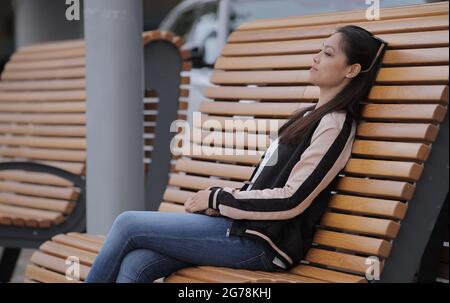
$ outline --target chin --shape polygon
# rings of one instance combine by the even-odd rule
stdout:
[[[315,77],[311,74],[311,72],[309,73],[308,82],[313,85],[317,85]]]

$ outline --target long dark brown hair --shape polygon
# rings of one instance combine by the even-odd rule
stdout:
[[[325,104],[315,109],[315,105],[298,110],[293,115],[279,130],[280,143],[290,145],[296,145],[300,143],[309,126],[315,123],[328,113],[344,109],[350,112],[353,117],[357,122],[361,119],[360,114],[360,102],[365,100],[368,96],[371,88],[375,81],[380,68],[382,64],[382,59],[387,46],[386,42],[374,36],[368,31],[360,27],[352,25],[348,25],[336,29],[335,33],[340,33],[342,37],[340,46],[347,58],[347,64],[350,65],[357,63],[361,64],[361,71],[369,70],[365,72],[361,72],[355,77],[333,98]],[[303,117],[304,112],[312,110],[309,114]],[[378,54],[378,57],[373,65],[371,64]],[[385,47],[380,47],[383,42]],[[377,53],[380,49],[381,53]]]

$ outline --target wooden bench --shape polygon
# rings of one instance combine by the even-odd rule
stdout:
[[[85,53],[84,40],[71,40],[39,44],[23,47],[13,54],[3,71],[0,83],[0,245],[5,247],[0,275],[2,281],[8,279],[9,272],[14,268],[15,259],[11,267],[7,264],[19,254],[19,247],[35,248],[56,234],[74,231],[85,231],[85,177],[86,163],[85,112],[86,108]],[[171,115],[186,118],[189,77],[191,67],[190,52],[182,49],[183,39],[168,32],[151,31],[143,33],[145,73],[144,114],[145,168],[147,175],[152,155],[155,150],[154,146],[160,139],[156,137],[157,127],[158,114]],[[174,80],[162,87],[157,80],[163,72]],[[164,67],[164,59],[171,51],[173,62],[167,62]],[[159,98],[161,92],[165,97]],[[168,68],[170,64],[176,68]],[[169,94],[163,90],[170,90]],[[173,107],[175,111],[169,112]]]
[[[367,282],[366,272],[371,264],[366,264],[367,257],[374,256],[379,259],[383,276],[392,254],[398,252],[404,243],[397,238],[399,234],[414,235],[428,229],[407,220],[416,210],[415,194],[427,189],[422,185],[424,168],[433,164],[432,173],[445,169],[447,182],[443,189],[448,192],[448,168],[435,156],[448,151],[448,82],[449,78],[448,31],[448,2],[381,9],[381,21],[366,21],[364,11],[357,11],[279,19],[257,20],[244,24],[231,34],[216,63],[211,80],[216,86],[207,89],[204,94],[207,99],[199,106],[203,121],[214,119],[224,124],[225,119],[243,119],[259,121],[264,125],[271,121],[284,122],[297,108],[311,105],[318,97],[318,89],[308,84],[308,69],[323,40],[330,35],[335,27],[350,24],[362,26],[389,43],[382,68],[367,100],[363,100],[362,112],[363,120],[359,123],[351,158],[340,174],[327,210],[317,228],[313,245],[302,262],[287,272],[272,273],[205,266],[182,269],[166,278],[165,282]],[[258,148],[252,138],[266,139],[262,151],[270,144],[267,133],[257,133],[258,128],[226,129],[223,135],[233,131],[247,132],[247,139],[211,147],[222,151],[222,155],[186,155],[177,161],[160,207],[161,211],[184,211],[183,202],[197,191],[212,186],[224,186],[240,188],[249,177],[261,157],[244,151]],[[69,256],[77,256],[81,262],[80,277],[83,282],[104,241],[104,236],[78,233],[59,234],[46,242],[33,255],[26,271],[26,282],[68,282],[64,275],[67,269],[65,261]],[[425,209],[434,209],[443,203],[440,199],[425,202]],[[423,251],[413,246],[409,253],[419,255],[414,262],[419,262]],[[207,145],[202,137],[191,142],[193,146]],[[403,229],[403,225],[412,225],[416,230]],[[194,127],[203,128],[204,124],[196,123]],[[232,150],[234,155],[227,155],[226,149]],[[435,178],[432,183],[441,184]]]

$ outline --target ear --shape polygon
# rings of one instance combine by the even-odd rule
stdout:
[[[347,68],[347,72],[345,76],[345,77],[351,79],[355,77],[360,73],[361,69],[361,65],[358,63],[356,63],[351,65]]]

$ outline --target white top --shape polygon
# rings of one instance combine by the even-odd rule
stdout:
[[[274,152],[278,149],[278,144],[279,138],[276,138],[276,140],[272,142],[267,150],[266,149],[265,155],[259,166],[257,171],[250,182],[250,183],[246,190],[251,190],[253,184],[258,177],[265,166],[266,166]],[[275,164],[273,159],[271,163]],[[276,163],[276,158],[275,161]]]
[[[264,155],[264,157],[260,164],[257,171],[253,177],[250,181],[250,183],[246,190],[247,191],[251,190],[252,187],[254,183],[260,174],[264,167],[268,165],[269,160],[271,160],[269,165],[273,165],[277,162],[277,157],[270,159],[275,152],[277,151],[279,143],[279,138],[276,138],[270,145],[268,149],[266,151]],[[311,112],[312,111],[308,111],[303,115],[305,116]]]

